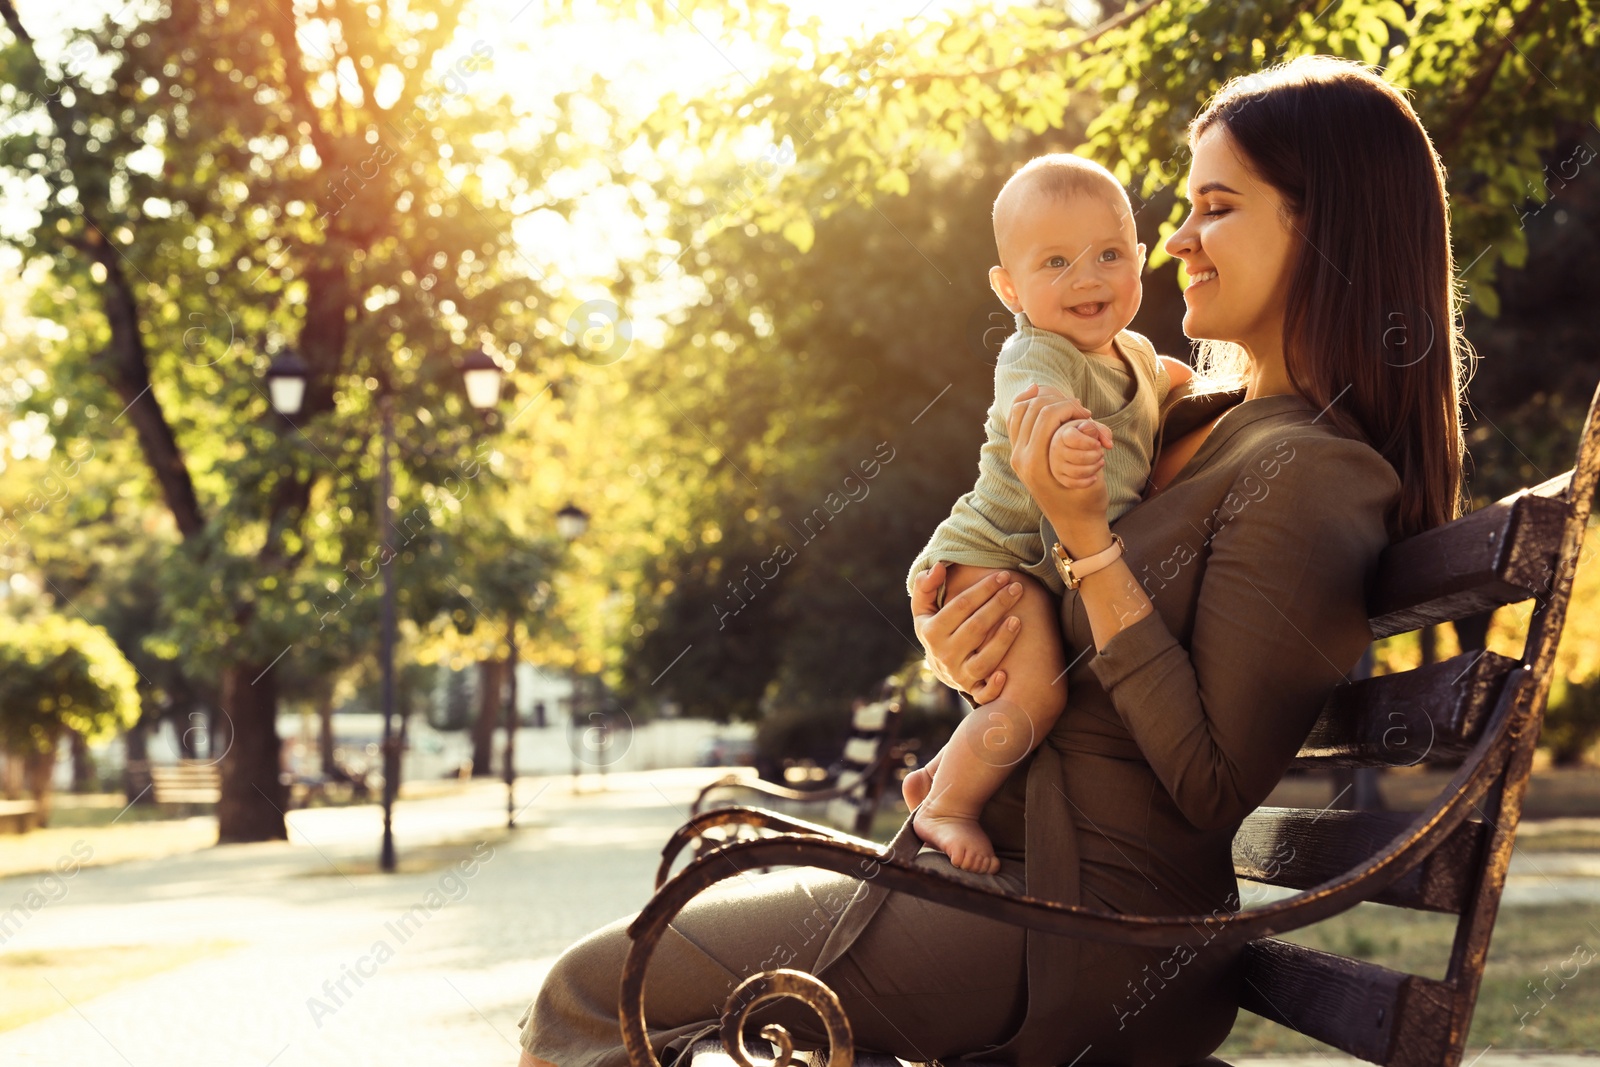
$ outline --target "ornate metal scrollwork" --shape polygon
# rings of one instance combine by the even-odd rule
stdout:
[[[783,968],[753,975],[736,987],[727,1001],[720,1022],[723,1047],[738,1067],[754,1067],[744,1040],[744,1025],[749,1014],[763,1002],[784,997],[794,997],[812,1008],[823,1022],[829,1041],[828,1067],[853,1067],[853,1040],[850,1024],[837,995],[826,985],[809,973]],[[771,1067],[791,1067],[794,1049],[792,1037],[785,1027],[769,1023],[760,1030],[761,1036],[777,1044],[779,1051]]]

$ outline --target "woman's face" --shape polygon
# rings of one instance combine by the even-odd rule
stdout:
[[[1191,338],[1234,342],[1243,345],[1255,360],[1268,353],[1280,353],[1290,269],[1299,240],[1278,191],[1251,173],[1223,123],[1210,126],[1195,143],[1188,185],[1191,213],[1165,243],[1167,252],[1183,262],[1189,281],[1183,293],[1187,309],[1183,322],[1184,333]]]

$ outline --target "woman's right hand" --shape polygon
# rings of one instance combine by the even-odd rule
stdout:
[[[935,608],[938,587],[945,577],[945,564],[937,563],[915,579],[912,600],[914,628],[924,648],[927,662],[941,682],[971,695],[981,705],[998,698],[1005,684],[1005,674],[997,667],[1020,631],[1020,619],[1006,614],[1019,603],[1023,587],[1009,572],[999,571],[948,599],[942,609]]]

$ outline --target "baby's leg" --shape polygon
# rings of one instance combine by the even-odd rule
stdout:
[[[995,873],[1000,866],[991,844],[977,822],[981,809],[1013,769],[1041,741],[1066,705],[1065,665],[1059,630],[1058,607],[1049,592],[1030,576],[1019,575],[1024,591],[1014,612],[1023,625],[1000,665],[1007,673],[1002,696],[968,714],[934,763],[928,797],[916,811],[912,826],[920,838],[945,852],[957,868],[983,874]],[[990,568],[954,565],[949,568],[946,600],[994,572]]]
[[[942,759],[942,749],[925,764],[907,773],[902,784],[903,797],[909,809],[914,811],[927,797],[931,789],[933,778]]]

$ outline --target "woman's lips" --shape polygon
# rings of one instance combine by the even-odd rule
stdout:
[[[1201,271],[1191,275],[1189,283],[1185,289],[1185,293],[1191,291],[1200,286],[1217,278],[1217,271],[1213,269]]]

